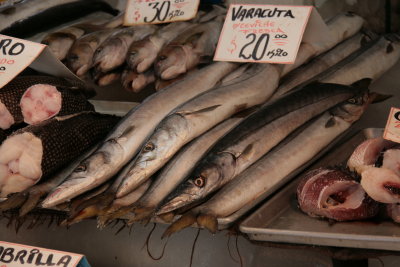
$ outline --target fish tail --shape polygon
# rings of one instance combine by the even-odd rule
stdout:
[[[190,226],[194,223],[196,222],[196,215],[193,213],[187,213],[181,216],[178,220],[173,223],[166,229],[161,238],[169,237],[170,235]]]
[[[134,207],[134,212],[135,216],[134,217],[132,220],[133,222],[142,221],[142,220],[146,221],[151,218],[154,214],[155,209],[151,207],[136,207],[135,209]]]
[[[24,203],[28,197],[28,193],[24,192],[19,192],[21,193],[16,193],[11,195],[4,201],[0,202],[0,212],[9,210],[10,209],[18,208],[19,207],[24,204]]]
[[[30,192],[28,196],[27,195],[27,199],[23,204],[19,211],[19,216],[22,217],[24,216],[32,210],[37,206],[42,196],[46,194],[45,193],[39,192]]]
[[[91,205],[81,210],[68,218],[64,223],[64,225],[69,226],[73,224],[77,223],[85,219],[93,217],[99,214],[101,210],[100,210],[98,206],[94,205]]]
[[[218,229],[218,222],[216,216],[209,214],[199,214],[201,215],[197,216],[197,224],[201,227],[203,227],[210,231],[211,233],[215,234]]]
[[[122,217],[128,213],[131,212],[132,208],[128,206],[127,207],[123,207],[117,210],[115,210],[111,212],[106,212],[100,215],[97,220],[99,229],[100,228],[103,228],[109,224],[112,221]]]

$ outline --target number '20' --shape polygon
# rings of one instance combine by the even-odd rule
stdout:
[[[270,37],[269,34],[264,33],[257,38],[256,34],[252,33],[251,33],[246,36],[246,39],[251,39],[248,43],[243,46],[239,53],[239,58],[248,59],[259,60],[263,58],[266,52],[268,45]],[[260,44],[263,44],[263,46],[261,54],[259,54]],[[247,52],[244,50],[249,50],[252,52],[246,54],[248,55],[244,54]],[[255,41],[255,45],[252,46],[252,45]]]

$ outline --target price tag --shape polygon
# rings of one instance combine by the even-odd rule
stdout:
[[[166,23],[176,21],[182,21],[189,20],[195,17],[197,12],[200,0],[128,0],[124,19],[124,25],[129,26],[139,24],[151,24]]]
[[[0,89],[9,82],[21,72],[29,66],[39,72],[55,76],[79,80],[79,78],[73,74],[70,70],[55,57],[46,45],[41,44],[0,34]]]
[[[384,131],[383,138],[392,141],[399,143],[400,143],[400,109],[398,108],[394,108],[392,107],[388,118],[386,126]]]
[[[53,250],[43,248],[24,245],[0,241],[0,267],[17,267],[26,266],[26,267],[33,266],[52,266],[75,267],[75,266],[90,267],[84,255],[72,253]]]
[[[22,71],[27,67],[38,57],[45,47],[45,45],[24,40],[3,35],[0,35],[0,88],[2,87],[10,81]]]
[[[271,63],[290,64],[294,63],[308,21],[313,9],[313,6],[295,6],[273,5],[247,5],[235,4],[230,6],[219,40],[215,55],[214,60],[219,61],[253,62],[266,63]]]

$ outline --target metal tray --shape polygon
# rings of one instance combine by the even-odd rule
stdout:
[[[243,233],[247,233],[250,239],[260,241],[282,242],[315,245],[375,249],[396,251],[400,251],[400,226],[394,222],[388,221],[372,221],[338,222],[332,224],[327,221],[310,217],[300,211],[297,206],[297,202],[295,194],[297,185],[301,178],[301,174],[300,176],[272,198],[244,221],[240,224],[240,229]],[[311,168],[315,168],[343,163],[347,160],[356,146],[366,139],[381,136],[384,129],[370,128],[360,132],[344,143],[336,149],[311,166]]]

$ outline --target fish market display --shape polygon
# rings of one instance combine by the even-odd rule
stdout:
[[[344,131],[349,128],[354,121],[358,120],[368,104],[368,93],[365,92],[357,97],[358,101],[345,102],[325,113],[311,123],[299,133],[285,143],[283,143],[267,154],[229,183],[203,204],[190,210],[168,228],[165,232],[163,236],[168,236],[175,232],[191,225],[196,222],[200,226],[204,227],[212,232],[216,232],[218,226],[217,219],[225,217],[233,213],[252,201],[259,198],[264,192],[278,187],[284,177],[307,162],[326,146],[335,138]]]
[[[270,104],[265,105],[259,110],[233,129],[213,147],[208,155],[200,162],[184,183],[177,187],[174,193],[169,196],[168,202],[164,204],[159,213],[169,212],[203,198],[229,182],[274,147],[293,131],[315,116],[343,101],[352,97],[361,92],[367,88],[357,86],[351,87],[335,84],[312,84],[300,90],[296,91]]]
[[[4,141],[0,147],[0,166],[1,170],[0,183],[0,196],[5,197],[11,193],[22,191],[35,184],[42,178],[52,173],[78,156],[91,146],[102,139],[107,134],[118,121],[119,117],[109,115],[105,115],[89,112],[63,117],[59,117],[46,121],[41,125],[31,125],[16,131]]]
[[[125,164],[129,162],[138,151],[143,143],[149,136],[160,121],[169,113],[178,106],[192,98],[210,89],[225,75],[235,69],[237,65],[233,63],[223,62],[218,62],[204,68],[183,80],[151,96],[145,101],[130,111],[110,134],[104,142],[96,152],[81,163],[82,167],[78,167],[64,183],[59,186],[56,190],[47,197],[43,204],[44,207],[50,207],[61,203],[95,187],[109,179],[119,171]]]
[[[93,0],[32,0],[30,1],[26,1],[15,6],[15,12],[10,12],[6,14],[0,14],[0,21],[2,21],[0,28],[0,33],[6,35],[21,38],[25,38],[34,35],[35,33],[42,32],[56,26],[82,17],[93,12],[102,11],[115,15],[119,13],[107,3],[105,1]]]
[[[373,217],[379,212],[379,205],[366,194],[362,186],[350,174],[340,170],[320,168],[307,173],[300,183],[297,189],[297,196],[300,209],[304,212],[313,217],[324,217],[338,221],[360,220]]]
[[[67,115],[84,111],[94,111],[93,107],[86,99],[83,93],[79,89],[85,89],[81,84],[63,79],[47,76],[22,76],[16,78],[6,85],[0,91],[0,107],[1,111],[0,118],[0,128],[7,129],[13,125],[23,122],[30,124],[36,124],[57,115],[60,116]]]
[[[142,183],[165,164],[181,147],[220,122],[240,111],[265,102],[272,94],[277,85],[279,78],[279,71],[274,65],[268,64],[256,64],[241,76],[240,81],[224,86],[218,88],[205,93],[184,104],[163,120],[152,135],[146,142],[136,159],[134,164],[124,178],[117,192],[117,197],[121,197],[133,190]]]

